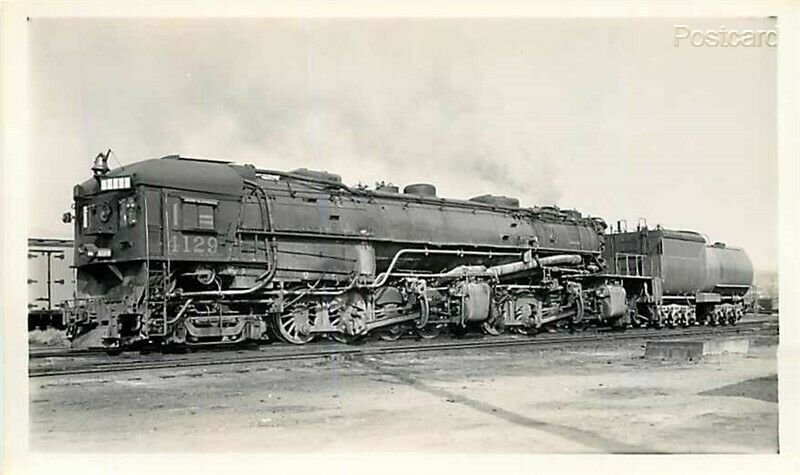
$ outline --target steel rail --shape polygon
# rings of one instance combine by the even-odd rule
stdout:
[[[313,351],[284,351],[265,355],[249,356],[234,355],[224,358],[203,358],[173,359],[165,361],[114,361],[101,363],[70,369],[30,369],[29,378],[90,374],[109,373],[124,371],[167,369],[177,369],[207,366],[232,365],[318,359],[327,357],[360,355],[362,356],[490,348],[500,348],[605,342],[624,340],[649,339],[659,339],[705,335],[751,334],[766,329],[778,333],[778,327],[767,322],[742,322],[736,326],[712,327],[705,326],[699,327],[638,331],[634,330],[617,333],[594,333],[589,336],[579,335],[516,339],[495,339],[407,345],[391,345],[376,347],[341,347],[317,349]]]

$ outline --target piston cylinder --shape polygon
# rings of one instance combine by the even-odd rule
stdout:
[[[489,285],[484,282],[469,282],[464,284],[464,292],[462,296],[462,304],[461,311],[462,323],[471,322],[480,322],[486,320],[490,314],[491,296],[491,290]]]
[[[595,291],[600,303],[600,311],[602,319],[609,319],[624,316],[627,310],[626,293],[624,287],[617,285],[603,285]]]

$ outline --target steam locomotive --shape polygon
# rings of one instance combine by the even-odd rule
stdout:
[[[719,244],[709,246],[700,234],[640,226],[636,231],[607,233],[605,220],[554,207],[521,208],[518,199],[484,194],[468,200],[441,199],[431,184],[412,184],[403,189],[382,183],[374,188],[346,186],[338,175],[305,169],[287,172],[225,162],[171,156],[143,161],[109,170],[108,153],[98,155],[92,166],[93,177],[74,188],[74,209],[64,215],[64,222],[74,222],[74,262],[77,272],[77,297],[67,304],[68,336],[76,347],[101,345],[113,349],[157,344],[202,345],[278,339],[300,345],[322,336],[346,342],[372,334],[389,341],[409,332],[430,339],[444,330],[463,332],[476,330],[496,335],[506,330],[526,334],[562,327],[605,326],[621,329],[634,325],[734,324],[742,315],[742,297],[752,281],[752,266],[744,251]]]

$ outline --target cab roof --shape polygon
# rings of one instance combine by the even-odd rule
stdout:
[[[130,176],[133,186],[144,184],[149,186],[224,194],[239,195],[242,191],[244,177],[249,173],[245,167],[234,165],[230,162],[188,158],[173,155],[160,158],[146,160],[115,168],[101,178],[110,178]],[[80,185],[81,194],[93,194],[101,190],[97,179],[93,178]]]

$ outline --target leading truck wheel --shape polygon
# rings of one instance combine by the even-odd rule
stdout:
[[[302,328],[310,325],[309,318],[309,313],[307,309],[298,309],[290,313],[275,316],[273,322],[273,327],[279,337],[286,342],[293,344],[300,345],[308,343],[314,339],[315,335],[311,333],[304,333]]]

